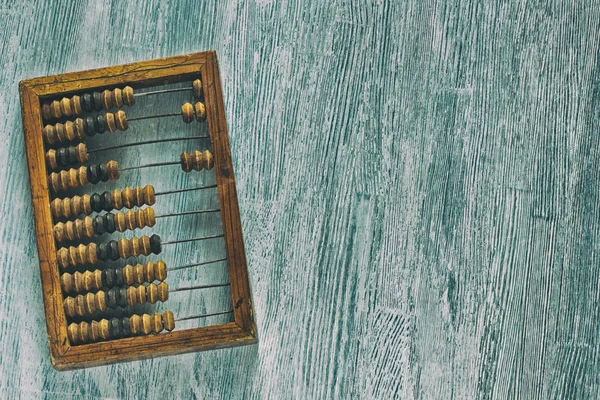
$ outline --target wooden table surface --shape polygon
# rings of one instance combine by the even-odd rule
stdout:
[[[0,7],[0,102],[4,116],[0,121],[0,398],[241,398],[307,399],[360,398],[457,399],[470,398],[599,398],[600,372],[600,184],[600,4],[596,1],[490,1],[443,0],[229,1],[196,3],[192,1],[4,1]],[[60,373],[50,367],[18,96],[18,82],[22,79],[211,49],[218,51],[259,336],[257,345]]]

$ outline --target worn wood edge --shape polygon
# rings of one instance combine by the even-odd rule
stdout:
[[[42,284],[42,291],[50,351],[50,356],[53,364],[69,350],[66,319],[63,311],[62,296],[56,261],[56,249],[52,229],[52,222],[49,191],[46,177],[47,175],[41,131],[42,124],[39,99],[28,84],[20,82],[20,95],[24,137],[27,157],[35,227],[37,242],[40,273]]]
[[[241,329],[247,330],[256,336],[256,327],[254,318],[242,229],[230,147],[223,99],[216,53],[212,51],[204,68],[203,82],[207,111],[207,121],[212,142],[216,176],[227,255],[229,268],[231,296],[234,309],[234,319]]]
[[[54,358],[52,364],[55,369],[62,371],[130,361],[135,361],[159,357],[238,346],[249,345],[257,342],[255,335],[248,331],[241,329],[234,321],[226,324],[197,328],[145,336],[132,337],[118,340],[73,346],[64,355]]]
[[[165,78],[181,75],[180,79],[175,81],[187,79],[187,75],[195,74],[205,62],[210,52],[195,53],[168,57],[94,69],[34,78],[24,80],[20,83],[28,86],[37,96],[49,96],[64,95],[72,92],[89,89],[100,89],[126,83],[146,82],[141,87],[173,82],[163,82]]]

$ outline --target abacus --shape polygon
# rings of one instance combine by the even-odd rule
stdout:
[[[31,79],[20,82],[22,113],[51,360],[54,369],[63,370],[255,343],[256,334],[237,196],[217,60],[214,52],[205,52],[92,70]],[[157,112],[157,100],[167,109]],[[192,293],[198,293],[200,301],[192,299]]]

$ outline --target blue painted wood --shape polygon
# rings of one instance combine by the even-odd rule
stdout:
[[[0,313],[0,395],[10,398],[355,398],[599,398],[599,244],[599,71],[600,9],[598,2],[510,2],[453,0],[231,1],[226,2],[144,1],[3,2],[0,8],[0,104],[6,116],[0,120]],[[53,371],[49,362],[16,82],[25,78],[197,51],[215,49],[219,57],[260,341],[258,345],[61,373]]]

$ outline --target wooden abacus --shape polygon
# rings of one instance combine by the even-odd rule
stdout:
[[[56,369],[62,370],[254,343],[256,337],[246,260],[217,60],[214,52],[205,52],[74,73],[31,79],[20,82],[21,105],[33,205],[51,361]],[[137,137],[134,143],[94,146],[84,142],[94,135],[127,130],[133,121],[167,117],[180,115],[185,123],[207,124],[208,135],[152,139]],[[153,184],[127,187],[116,186],[123,171],[180,164],[182,173],[214,173],[216,183],[174,188],[172,182],[165,182],[165,190],[155,191]],[[231,309],[207,310],[203,313],[177,316],[172,311],[146,312],[148,307],[171,302],[169,293],[211,289],[230,290]],[[113,159],[107,154],[96,164],[86,164],[93,153],[113,151],[118,148],[192,140],[210,140],[210,147],[178,152],[167,162],[139,163],[135,158]],[[204,232],[197,226],[183,238],[164,240],[156,233],[118,238],[122,232],[161,227],[157,219],[207,213],[221,214],[222,233]],[[224,240],[224,257],[202,260],[192,259],[184,265],[170,267],[162,260],[138,261],[139,257],[162,253],[165,246],[188,242],[198,243],[215,239]],[[154,212],[155,198],[178,193],[210,193],[211,188],[218,199],[219,208],[204,208],[166,213]],[[229,282],[208,282],[202,285],[171,287],[166,279],[170,271],[216,265],[227,263]],[[175,92],[189,96],[191,101],[177,104],[181,111],[158,114],[151,112],[130,117],[123,108],[143,108],[135,98]],[[206,320],[231,315],[231,322],[181,329],[176,326],[177,321]],[[101,184],[115,187],[100,193],[81,193],[90,184]],[[184,86],[148,91],[151,87],[180,85]],[[109,265],[118,259],[127,265]],[[101,140],[110,141],[112,137],[104,135]],[[104,235],[117,235],[105,240]]]

